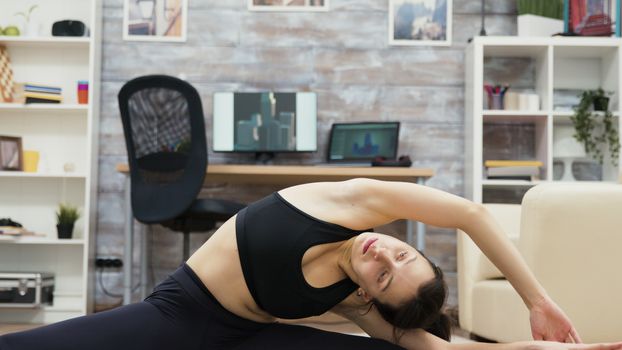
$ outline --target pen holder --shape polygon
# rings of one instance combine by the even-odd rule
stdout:
[[[504,98],[503,94],[490,94],[489,97],[488,105],[489,109],[494,110],[502,110],[504,109],[503,104],[503,98]]]

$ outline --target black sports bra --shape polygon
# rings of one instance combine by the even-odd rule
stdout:
[[[246,283],[255,301],[259,307],[275,317],[291,319],[323,314],[339,303],[356,289],[357,285],[347,278],[327,287],[316,288],[308,284],[304,277],[301,264],[304,253],[312,246],[346,240],[365,231],[353,230],[317,219],[300,210],[275,193],[251,204],[238,213],[236,219],[236,235],[241,265]]]

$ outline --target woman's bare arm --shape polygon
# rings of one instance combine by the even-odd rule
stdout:
[[[373,307],[369,312],[364,308],[350,307],[347,301],[335,307],[332,311],[354,322],[372,337],[385,340],[400,346],[408,350],[622,350],[622,343],[608,344],[595,344],[591,345],[554,343],[550,342],[528,341],[504,344],[492,343],[480,343],[476,342],[468,343],[450,343],[427,332],[421,329],[409,330],[405,331],[398,341],[393,335],[393,327],[381,317],[379,313]]]
[[[364,212],[378,213],[388,222],[399,219],[409,219],[423,222],[427,224],[442,227],[458,228],[467,233],[486,255],[502,272],[517,291],[529,309],[547,299],[549,299],[546,292],[536,279],[517,250],[507,237],[499,225],[483,206],[455,195],[428,187],[404,182],[389,182],[366,179],[349,180],[346,187],[350,202]],[[566,339],[555,339],[561,341]]]

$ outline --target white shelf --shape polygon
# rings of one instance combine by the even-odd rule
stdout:
[[[46,112],[44,111],[55,112],[70,112],[74,111],[83,112],[88,112],[88,105],[82,104],[43,104],[45,103],[31,104],[5,103],[0,103],[0,113],[4,111],[12,112],[23,111],[39,111]]]
[[[548,111],[537,111],[515,110],[489,110],[487,109],[483,111],[483,116],[544,116],[548,115]]]
[[[571,110],[561,111],[553,110],[554,104],[566,103],[575,97],[568,95],[573,90],[582,91],[602,88],[609,93],[609,107],[615,118],[614,124],[618,131],[622,130],[622,86],[620,82],[622,69],[622,38],[574,37],[533,37],[487,36],[477,37],[466,47],[465,59],[465,196],[476,202],[499,200],[494,196],[484,195],[501,188],[528,188],[543,182],[554,181],[553,174],[556,142],[566,129],[572,126],[571,117],[575,112]],[[535,111],[509,110],[488,110],[485,102],[486,94],[483,88],[485,82],[496,84],[509,83],[515,91],[528,89],[539,96],[541,110]],[[509,180],[487,180],[484,171],[484,157],[499,159],[534,159],[542,162],[541,181]],[[622,172],[622,166],[606,161],[602,168],[603,181],[617,180]],[[529,137],[521,140],[508,139],[493,134],[490,125],[500,124],[500,132],[507,132],[509,137]],[[501,198],[519,204],[521,198]],[[524,125],[525,134],[519,134],[519,129]]]
[[[80,173],[34,173],[14,171],[0,171],[0,177],[15,178],[72,178],[85,179],[87,175]]]
[[[90,45],[91,39],[88,37],[27,37],[19,36],[15,37],[11,36],[0,36],[0,43],[12,47],[25,47],[48,48],[53,48],[57,49],[81,47],[88,48]]]
[[[0,235],[0,244],[22,244],[45,245],[72,245],[81,246],[85,243],[83,239],[60,239],[43,237],[21,236],[16,237]]]
[[[20,37],[0,36],[0,44],[7,47],[13,73],[14,81],[60,87],[63,93],[63,103],[53,104],[0,103],[0,134],[21,137],[23,150],[39,152],[39,169],[45,172],[30,173],[0,170],[0,217],[9,217],[40,235],[12,237],[0,234],[0,267],[6,270],[53,272],[56,280],[55,291],[54,306],[34,309],[0,310],[0,324],[13,323],[52,323],[87,314],[92,311],[94,286],[90,277],[94,271],[93,256],[96,221],[98,158],[97,139],[99,134],[101,55],[102,0],[56,0],[38,2],[37,16],[41,37]],[[77,207],[81,215],[74,228],[73,239],[57,239],[55,214],[60,203],[67,203]],[[82,21],[89,29],[91,37],[50,37],[49,30],[53,22],[63,18]],[[15,13],[24,10],[20,1],[3,1],[1,7],[0,19],[8,20]],[[89,84],[89,104],[78,104],[78,82],[85,79]],[[73,164],[74,172],[65,172],[64,167]]]

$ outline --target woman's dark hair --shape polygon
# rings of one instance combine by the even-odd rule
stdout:
[[[403,334],[403,330],[420,328],[445,340],[449,341],[450,337],[451,322],[448,316],[443,313],[442,308],[445,302],[447,295],[447,285],[443,278],[443,274],[440,268],[433,263],[424,255],[420,253],[428,262],[433,269],[435,277],[430,281],[425,283],[420,286],[415,297],[399,306],[394,307],[387,304],[383,304],[374,299],[373,303],[382,317],[388,322],[394,326],[393,335],[397,341]]]

